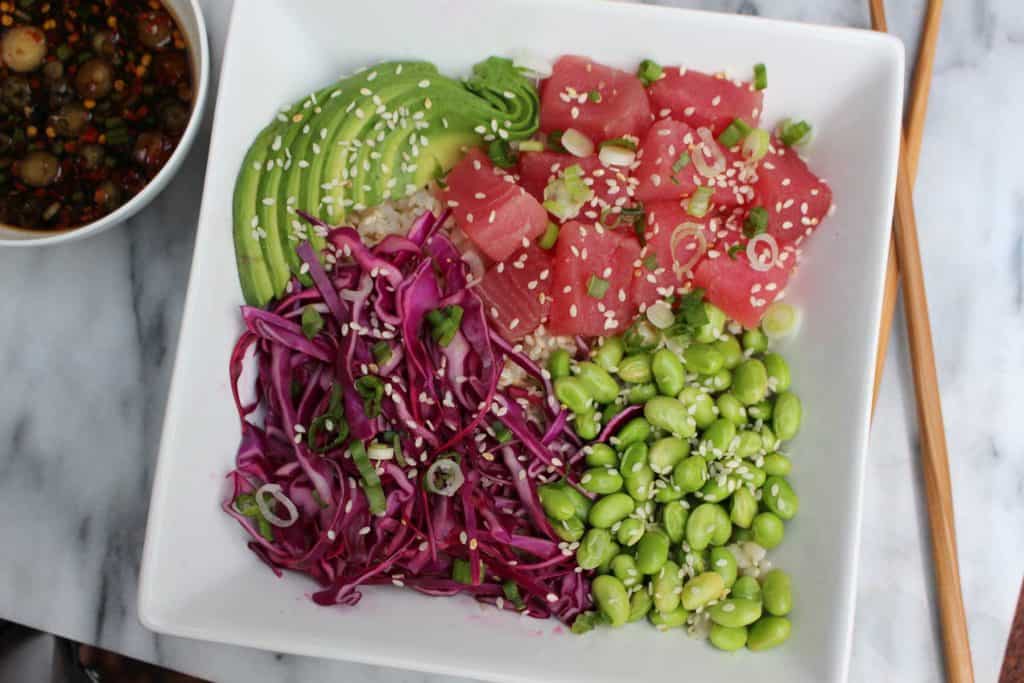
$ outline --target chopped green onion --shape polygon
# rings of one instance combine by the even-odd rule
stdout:
[[[644,86],[649,86],[654,82],[663,77],[664,72],[661,66],[652,60],[646,59],[641,62],[636,75],[643,82]]]
[[[753,129],[741,119],[735,118],[729,125],[718,137],[718,141],[728,149],[740,143]]]
[[[646,246],[647,242],[646,227],[646,217],[642,215],[634,220],[634,232],[641,246]]]
[[[585,203],[591,200],[594,195],[593,189],[584,182],[584,173],[582,167],[578,164],[574,164],[562,170],[546,185],[543,196],[544,200],[542,204],[547,211],[561,220],[568,220],[576,217],[582,209]]]
[[[706,308],[703,303],[704,289],[696,288],[682,296],[676,309],[676,315],[674,323],[665,333],[669,336],[691,336],[700,328],[709,322]]]
[[[597,299],[603,298],[607,292],[610,285],[608,280],[592,275],[588,278],[587,293],[590,297]]]
[[[303,334],[311,341],[324,327],[324,321],[321,315],[313,305],[308,305],[303,308],[301,319],[301,326]]]
[[[274,542],[273,527],[264,517],[260,516],[257,522],[260,534],[269,542]]]
[[[489,144],[488,149],[488,155],[492,162],[497,166],[505,169],[514,167],[517,161],[514,153],[508,141],[501,139],[496,139]]]
[[[452,566],[452,579],[456,582],[467,585],[472,585],[471,569],[469,561],[459,558],[454,558]]]
[[[766,89],[768,85],[767,72],[766,66],[762,63],[759,63],[754,66],[754,88],[757,90],[762,90]]]
[[[234,501],[234,508],[241,514],[247,517],[257,517],[261,515],[259,508],[255,500],[254,494],[242,493]]]
[[[658,262],[657,258],[654,254],[650,254],[643,259],[642,263],[645,269],[652,272],[656,270],[658,266]]]
[[[743,143],[742,152],[746,159],[754,161],[759,161],[767,154],[770,143],[770,134],[765,129],[757,128],[752,131],[746,138]]]
[[[462,307],[458,305],[452,305],[438,309],[434,309],[427,313],[426,318],[431,327],[431,336],[440,346],[445,347],[450,344],[460,327],[464,312]]]
[[[701,218],[706,215],[710,207],[710,201],[713,195],[713,190],[711,187],[703,186],[697,188],[691,196],[687,204],[687,213],[691,216],[697,218]]]
[[[341,447],[349,435],[349,426],[345,418],[342,402],[343,390],[341,384],[333,384],[328,406],[324,413],[314,418],[311,422],[307,431],[307,445],[313,452],[322,453]],[[318,443],[321,432],[334,433],[335,437],[326,441],[322,445]]]
[[[642,351],[647,351],[656,347],[661,340],[661,333],[646,320],[637,319],[629,329],[623,334],[623,341],[626,353],[630,354]]]
[[[361,485],[366,496],[370,511],[376,515],[383,515],[386,510],[386,500],[379,477],[369,459],[365,447],[361,441],[355,440],[349,450],[362,480]]]
[[[396,432],[393,432],[390,439],[396,460],[400,467],[405,467],[407,463],[404,457],[402,448],[400,435]]]
[[[631,151],[637,151],[638,147],[637,141],[629,137],[618,137],[616,138],[609,139],[600,143],[599,147],[602,148],[609,146],[620,147],[628,149]]]
[[[752,238],[766,231],[768,224],[768,212],[763,206],[755,206],[750,211],[744,222],[743,232],[746,237]]]
[[[559,130],[553,130],[547,134],[547,146],[553,151],[561,153],[566,152],[565,148],[562,143],[562,139],[563,131]]]
[[[496,420],[491,423],[491,427],[497,441],[502,444],[508,443],[514,436],[507,426],[499,420]]]
[[[596,103],[600,103],[602,100],[602,96],[599,90],[590,90],[587,95],[590,102]]]
[[[59,60],[63,62],[72,56],[73,52],[72,48],[66,44],[62,44],[57,47],[56,51],[56,55]]]
[[[600,215],[600,223],[604,226],[610,229],[616,228],[622,221],[621,209],[617,211],[614,210],[615,207],[607,206],[602,211]],[[612,222],[609,222],[609,217],[612,217]]]
[[[527,140],[519,143],[518,148],[519,152],[541,152],[545,150],[545,145],[542,141],[534,140]]]
[[[780,123],[779,130],[779,137],[784,145],[789,146],[804,144],[809,141],[809,136],[811,132],[811,126],[805,121],[801,121],[794,123],[787,119]]]
[[[311,496],[317,504],[321,509],[325,509],[329,507],[327,503],[323,501],[318,491],[314,488],[311,492]]]
[[[690,156],[688,152],[683,152],[679,157],[673,164],[671,170],[675,173],[677,173],[684,169],[690,162],[691,160]]]
[[[355,380],[354,387],[356,391],[364,401],[364,409],[368,418],[376,418],[380,413],[380,404],[384,394],[384,385],[380,378],[373,375],[365,375]]]
[[[746,245],[743,243],[738,243],[731,246],[728,250],[728,255],[731,260],[735,260],[738,252],[744,249]]]
[[[517,608],[522,609],[525,605],[519,592],[518,585],[513,581],[509,580],[502,583],[502,588],[505,599],[513,603]]]
[[[542,249],[549,250],[553,248],[556,245],[560,229],[557,223],[549,221],[546,229],[543,235],[538,240],[538,244]]]
[[[455,459],[449,457],[441,456],[428,468],[424,480],[424,486],[429,492],[450,497],[456,493],[465,481],[460,465]]]
[[[582,635],[592,630],[600,623],[600,619],[597,613],[593,611],[586,611],[577,615],[570,628],[570,630],[573,634]]]
[[[387,341],[379,341],[372,346],[371,349],[374,358],[378,365],[381,365],[386,363],[392,358],[393,354],[391,347]]]
[[[792,306],[781,301],[776,301],[766,308],[761,325],[764,334],[771,339],[778,339],[793,334],[799,326],[800,318],[799,310]]]

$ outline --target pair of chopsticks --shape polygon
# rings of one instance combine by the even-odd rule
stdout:
[[[965,612],[961,592],[949,466],[935,362],[913,202],[913,180],[916,176],[942,8],[942,0],[929,0],[901,147],[892,239],[888,258],[875,375],[872,410],[877,400],[900,281],[903,285],[904,303],[914,380],[927,508],[930,523],[933,559],[936,579],[947,680],[956,683],[973,683],[973,672]],[[869,0],[873,29],[887,32],[883,0]]]

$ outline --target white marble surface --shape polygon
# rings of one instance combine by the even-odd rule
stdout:
[[[205,139],[199,140],[182,172],[157,201],[127,225],[85,242],[49,249],[0,251],[0,454],[0,617],[220,681],[268,682],[317,680],[442,683],[453,679],[365,666],[294,657],[155,636],[139,625],[135,607],[136,583],[152,470],[192,249],[205,161]],[[1024,117],[1020,73],[1024,68],[1024,5],[1018,0],[950,0],[946,9],[916,198],[950,446],[963,584],[978,682],[996,681],[1024,563],[1024,425],[1019,416],[1019,388],[1024,381],[1024,204],[1024,139],[1017,132]],[[939,681],[942,672],[930,554],[916,454],[913,400],[902,323],[898,320],[873,433],[868,469],[855,638],[850,681]],[[867,0],[678,0],[673,4],[861,27],[868,24]],[[890,24],[912,49],[925,0],[889,0]],[[214,53],[219,59],[226,33],[229,0],[204,0]]]

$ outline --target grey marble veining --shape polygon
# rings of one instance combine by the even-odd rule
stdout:
[[[391,683],[455,681],[450,678],[247,650],[152,635],[138,623],[135,611],[138,566],[153,465],[191,254],[205,163],[205,136],[201,136],[182,172],[154,204],[127,225],[86,241],[46,250],[0,250],[0,374],[3,390],[0,399],[0,616],[220,681],[275,682],[326,680]],[[950,0],[946,8],[916,197],[951,457],[963,585],[978,681],[996,680],[1024,562],[1024,420],[1020,419],[1019,389],[1024,380],[1024,186],[1024,139],[1014,133],[1024,116],[1019,74],[1024,68],[1024,6],[1017,0]],[[942,675],[930,551],[918,464],[912,390],[902,322],[897,323],[873,433],[868,467],[851,681],[937,681]],[[867,0],[698,0],[668,4],[859,27],[868,26]],[[913,49],[924,0],[888,0],[890,25]],[[213,51],[219,59],[226,33],[229,1],[205,0]]]

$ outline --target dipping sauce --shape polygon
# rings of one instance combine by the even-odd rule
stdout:
[[[142,190],[169,159],[188,123],[193,104],[193,76],[184,35],[167,9],[157,0],[0,0],[0,225],[39,230],[67,229],[87,224],[111,212]]]

